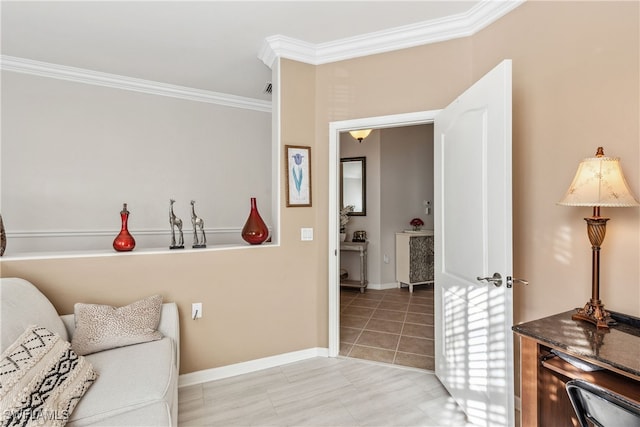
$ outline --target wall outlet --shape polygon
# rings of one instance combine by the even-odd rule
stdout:
[[[389,255],[385,254],[383,256],[383,262],[386,264],[388,264],[390,261]]]
[[[202,303],[192,303],[192,319],[202,318]]]

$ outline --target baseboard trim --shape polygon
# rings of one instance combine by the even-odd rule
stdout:
[[[184,387],[194,385],[210,381],[222,379],[279,366],[316,357],[328,357],[328,348],[319,348],[317,347],[263,358],[220,367],[203,370],[180,375],[178,381],[178,387]]]
[[[397,282],[393,282],[393,283],[370,284],[366,285],[368,289],[379,290],[383,290],[397,288]]]

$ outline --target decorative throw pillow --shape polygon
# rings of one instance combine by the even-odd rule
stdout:
[[[33,426],[38,425],[63,426],[82,397],[98,376],[88,361],[83,357],[76,354],[71,348],[69,343],[44,327],[30,325],[20,337],[3,352],[0,358],[0,417],[2,426]]]
[[[75,331],[73,335],[71,345],[75,352],[80,355],[85,355],[109,349],[161,339],[163,335],[157,330],[161,315],[162,299],[161,295],[154,295],[120,308],[104,305],[76,303],[74,307],[75,319]]]

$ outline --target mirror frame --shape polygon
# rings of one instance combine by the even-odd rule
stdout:
[[[340,169],[340,205],[342,209],[344,207],[343,194],[344,181],[343,172],[343,163],[348,162],[361,162],[362,174],[362,211],[356,211],[348,213],[349,216],[366,216],[366,157],[349,157],[347,158],[341,158],[340,161],[341,162]]]

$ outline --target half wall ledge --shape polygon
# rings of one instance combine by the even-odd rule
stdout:
[[[6,254],[0,258],[0,264],[5,261],[17,261],[32,260],[55,259],[88,258],[119,256],[154,255],[159,254],[183,254],[235,250],[251,249],[256,248],[279,247],[280,245],[276,243],[265,243],[260,245],[236,244],[230,244],[210,245],[205,248],[194,249],[188,248],[177,250],[171,250],[167,248],[147,248],[135,249],[129,252],[117,252],[112,249],[108,250],[63,251],[57,252],[38,252]]]

